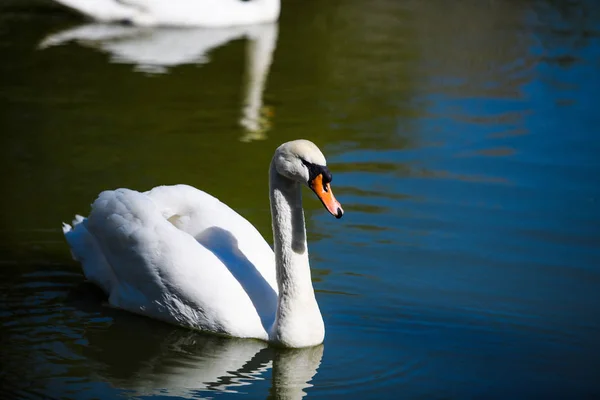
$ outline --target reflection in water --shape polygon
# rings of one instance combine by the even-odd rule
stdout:
[[[18,382],[19,368],[28,368],[28,376],[35,377],[35,383],[22,382],[12,392],[21,396],[25,393],[59,394],[68,388],[89,389],[88,382],[91,378],[139,396],[159,394],[181,398],[202,397],[208,392],[238,393],[247,391],[249,385],[270,383],[271,389],[262,389],[282,399],[301,399],[320,366],[324,346],[293,350],[273,348],[261,341],[230,338],[204,334],[173,326],[104,306],[105,295],[91,283],[71,284],[80,280],[79,274],[67,273],[55,268],[45,268],[44,273],[26,276],[5,293],[4,301],[26,305],[24,309],[13,309],[12,317],[0,314],[0,326],[8,327],[16,324],[17,329],[11,333],[17,349],[2,348],[0,355]],[[36,368],[35,360],[49,350],[58,351],[56,361],[71,360],[62,368],[57,368],[52,371]],[[30,356],[28,360],[17,360],[13,353],[23,344],[18,328],[24,329],[31,335],[29,342]],[[65,303],[61,309],[48,308],[49,299],[39,294],[41,288]],[[92,377],[81,372],[93,365]],[[71,340],[61,343],[57,338],[65,334]]]
[[[239,122],[247,133],[239,140],[246,141],[266,139],[266,133],[271,129],[272,107],[263,105],[263,94],[278,37],[278,27],[276,23],[224,28],[191,28],[187,29],[175,28],[152,28],[92,23],[65,30],[48,36],[38,45],[41,49],[64,44],[73,41],[85,46],[96,48],[111,55],[111,62],[116,63],[133,64],[136,70],[151,74],[167,73],[169,69],[180,65],[193,64],[201,64],[209,62],[208,53],[232,41],[243,38],[247,38],[246,73],[245,91],[242,108],[242,115]]]
[[[272,384],[270,392],[276,399],[301,399],[305,394],[304,389],[310,386],[310,382],[315,375],[322,359],[324,347],[323,345],[318,345],[313,347],[297,349],[278,349],[275,353],[273,363]]]
[[[166,326],[144,318],[140,318],[116,311],[112,325],[106,329],[87,332],[83,338],[89,342],[84,349],[85,357],[100,363],[101,378],[114,386],[133,391],[137,395],[159,394],[184,398],[196,397],[202,391],[237,392],[244,391],[243,387],[265,379],[272,367],[272,382],[271,393],[276,394],[276,398],[299,399],[305,395],[304,389],[311,386],[310,381],[317,372],[323,353],[323,345],[305,349],[291,350],[270,348],[263,341],[226,338],[203,334],[175,327]],[[127,357],[123,357],[123,348],[127,348]]]
[[[194,392],[207,391],[236,392],[256,380],[263,380],[261,376],[272,367],[272,356],[263,342],[251,340],[238,340],[200,334],[183,329],[158,326],[143,319],[121,315],[116,315],[112,325],[106,329],[87,332],[83,337],[89,344],[84,350],[84,355],[100,365],[100,379],[108,381],[111,385],[132,391],[137,395],[148,395],[159,392],[172,396],[187,398],[194,396]],[[123,348],[127,348],[127,357],[123,357]]]

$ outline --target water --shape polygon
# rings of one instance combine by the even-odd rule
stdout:
[[[354,2],[284,1],[280,24],[255,30],[213,32],[82,26],[85,22],[49,2],[5,1],[0,8],[0,116],[3,183],[0,256],[1,387],[12,397],[89,399],[127,396],[166,398],[428,398],[588,398],[600,396],[600,211],[600,139],[597,97],[600,90],[600,5],[593,1],[396,1]],[[156,185],[183,182],[205,189],[241,212],[271,241],[267,191],[267,166],[275,146],[300,136],[315,141],[327,155],[337,196],[347,211],[342,221],[333,220],[307,192],[305,204],[313,278],[327,330],[324,345],[310,350],[281,351],[257,342],[205,336],[107,308],[100,294],[87,284],[63,241],[59,224],[86,210],[103,188],[128,187],[144,190]]]

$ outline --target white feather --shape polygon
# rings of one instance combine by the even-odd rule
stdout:
[[[272,22],[278,19],[280,11],[280,0],[254,0],[250,1],[234,0],[54,0],[94,20],[101,22],[117,22],[126,21],[139,26],[188,26],[221,27]]]

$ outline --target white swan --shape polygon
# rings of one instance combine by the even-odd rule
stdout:
[[[313,190],[331,214],[341,219],[343,212],[330,187],[331,176],[322,153],[311,141],[297,140],[282,144],[275,152],[269,169],[270,199],[274,240],[274,252],[254,227],[236,212],[207,193],[186,185],[161,186],[144,193],[123,189],[102,192],[93,204],[89,218],[77,217],[72,227],[64,223],[63,230],[75,259],[81,262],[86,277],[106,291],[112,306],[179,325],[230,336],[261,339],[287,347],[303,347],[321,344],[324,338],[324,325],[312,286],[300,185],[305,183]]]
[[[103,22],[125,22],[141,26],[183,26],[222,27],[272,22],[278,19],[280,12],[280,0],[252,0],[248,1],[240,0],[54,0],[96,21]]]

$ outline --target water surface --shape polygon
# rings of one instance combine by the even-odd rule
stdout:
[[[588,398],[600,396],[600,157],[600,116],[596,102],[600,87],[600,5],[593,1],[359,1],[337,2],[286,0],[278,25],[238,31],[137,30],[131,27],[98,28],[46,0],[6,1],[0,8],[0,143],[2,172],[0,265],[1,387],[17,397],[90,399],[129,396],[149,398],[387,398]],[[342,220],[333,220],[308,192],[304,193],[313,279],[327,331],[323,347],[283,352],[260,342],[214,338],[107,308],[99,293],[86,284],[63,239],[59,225],[77,213],[86,213],[97,193],[120,186],[144,190],[160,184],[188,183],[214,194],[245,216],[271,241],[266,166],[279,143],[301,137],[315,141],[327,155],[337,196],[347,212]]]

